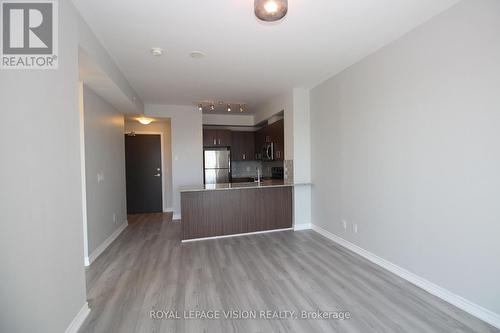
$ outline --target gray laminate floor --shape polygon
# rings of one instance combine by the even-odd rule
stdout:
[[[180,223],[172,222],[169,214],[130,215],[130,224],[118,239],[89,268],[87,274],[88,297],[92,311],[79,332],[121,332],[308,332],[495,332],[499,331],[376,266],[312,231],[285,232],[184,244],[180,243]],[[269,310],[292,311],[349,311],[352,318],[348,320],[318,320],[286,319],[282,320],[150,319],[151,310],[176,311],[167,314],[184,316],[183,310],[220,311],[226,310],[261,311]],[[210,315],[210,312],[199,312],[198,315]],[[244,315],[253,312],[235,312]]]

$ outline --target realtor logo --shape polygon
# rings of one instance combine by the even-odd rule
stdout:
[[[0,0],[1,34],[1,55],[0,69],[57,69],[58,65],[58,31],[57,0],[32,0],[28,2],[9,0]]]

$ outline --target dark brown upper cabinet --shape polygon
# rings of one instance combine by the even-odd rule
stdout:
[[[264,131],[265,127],[263,128],[258,130],[255,134],[255,150],[257,153],[261,153],[262,150],[265,143],[265,133]]]
[[[203,132],[203,143],[205,147],[227,147],[231,146],[231,131],[227,130],[216,130],[204,129]]]
[[[208,146],[215,146],[217,142],[217,131],[215,130],[210,130],[204,129],[203,132],[203,144],[205,147]]]
[[[280,120],[268,126],[271,138],[271,142],[275,143],[274,144],[274,159],[280,161],[284,160],[284,120]]]
[[[266,143],[273,143],[274,147],[274,152],[273,159],[279,161],[284,160],[284,120],[282,119],[264,127],[257,131],[255,135],[255,150],[260,153]]]
[[[232,133],[231,156],[233,161],[243,161],[254,160],[256,159],[255,152],[255,132],[247,132],[233,131]]]

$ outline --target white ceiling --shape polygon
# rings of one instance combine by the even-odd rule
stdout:
[[[277,23],[262,23],[253,16],[253,0],[73,0],[83,16],[145,103],[174,104],[192,104],[202,100],[222,100],[246,103],[251,107],[294,87],[314,85],[351,65],[458,2],[458,0],[289,0],[289,12],[285,19]],[[196,60],[187,56],[194,49],[208,54],[205,58]],[[162,57],[153,57],[150,53],[150,47],[161,47],[166,51]]]

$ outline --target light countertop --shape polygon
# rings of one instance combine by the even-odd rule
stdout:
[[[308,185],[306,184],[299,184],[291,182],[280,180],[266,180],[259,183],[255,182],[247,183],[235,183],[213,184],[207,184],[195,186],[184,186],[179,188],[179,192],[198,192],[205,191],[226,190],[249,189],[262,188],[283,187],[287,187],[301,185]]]

